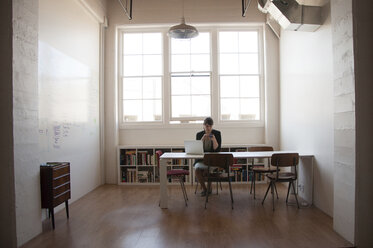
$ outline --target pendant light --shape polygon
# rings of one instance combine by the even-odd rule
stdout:
[[[169,29],[168,34],[169,37],[177,39],[189,39],[197,37],[199,33],[198,34],[198,30],[194,27],[185,23],[184,12],[184,0],[182,0],[182,13],[181,24],[173,26]]]

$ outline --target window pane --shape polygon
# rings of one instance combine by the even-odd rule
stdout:
[[[141,78],[127,78],[123,79],[123,99],[141,99],[141,93],[142,87],[141,82]]]
[[[144,100],[143,103],[143,121],[160,121],[161,119],[161,100]]]
[[[220,54],[220,66],[219,71],[220,69],[220,74],[237,74],[239,73],[238,58],[238,54]]]
[[[172,76],[171,81],[171,94],[174,95],[189,95],[190,93],[190,77],[182,76]]]
[[[151,78],[143,78],[143,98],[146,99],[161,99],[162,95],[162,91],[161,78],[157,77],[153,77]]]
[[[143,58],[143,74],[141,75],[162,75],[162,69],[163,71],[162,64],[162,56],[160,55],[144,55]]]
[[[195,38],[191,39],[191,53],[193,54],[208,53],[209,55],[210,51],[210,34],[208,33],[199,33],[199,35]]]
[[[219,52],[222,53],[233,53],[231,52],[237,53],[238,51],[238,33],[236,32],[219,32]]]
[[[143,36],[143,54],[161,54],[162,52],[162,38],[161,33],[144,33]]]
[[[240,79],[240,97],[259,97],[260,95],[259,81],[259,77],[257,76],[241,76]]]
[[[189,96],[172,96],[172,117],[186,117],[191,116],[191,97]]]
[[[240,54],[239,57],[239,72],[242,74],[257,74],[258,72],[258,55],[256,54]]]
[[[210,71],[210,55],[208,54],[204,55],[191,55],[191,71]]]
[[[140,100],[124,100],[123,103],[123,121],[126,122],[131,122],[142,121],[142,101]]]
[[[259,98],[253,98],[255,99],[249,98],[250,99],[244,98],[246,99],[240,99],[240,107],[239,120],[259,120],[260,118],[260,113]]]
[[[189,54],[190,52],[190,40],[188,39],[177,39],[171,38],[171,54]]]
[[[239,77],[237,76],[221,76],[220,79],[220,96],[223,97],[238,97],[239,95]]]
[[[123,75],[126,76],[138,76],[142,75],[142,56],[140,55],[125,55],[123,58]]]
[[[137,55],[142,53],[142,34],[136,33],[127,33],[123,34],[123,54],[137,54]]]
[[[211,111],[210,110],[210,96],[192,96],[192,116],[209,116]]]
[[[191,77],[191,93],[194,94],[210,94],[210,76],[193,76],[195,77]]]
[[[239,99],[229,98],[227,99],[221,99],[221,119],[224,120],[236,120],[238,119],[239,109]]]
[[[248,32],[239,32],[239,52],[250,52],[250,53],[254,52],[254,53],[258,52],[258,33],[255,31],[252,31]]]
[[[190,55],[172,55],[171,58],[171,71],[174,72],[183,72],[190,71]]]

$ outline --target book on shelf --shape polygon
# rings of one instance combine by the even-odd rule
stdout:
[[[125,164],[128,165],[136,165],[136,150],[126,150],[125,153],[125,162],[126,160]]]

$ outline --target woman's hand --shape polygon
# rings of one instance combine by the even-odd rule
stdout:
[[[205,133],[202,138],[201,140],[203,141],[206,140],[210,140],[211,138],[211,134],[213,136],[210,132],[210,134]]]

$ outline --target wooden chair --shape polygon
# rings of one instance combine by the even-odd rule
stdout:
[[[222,192],[222,186],[221,181],[217,181],[216,184],[217,189],[216,194],[218,194],[219,186],[220,183],[220,188]],[[196,182],[195,193],[194,191],[195,195],[197,192],[199,183],[197,179],[196,178]]]
[[[256,199],[255,191],[255,187],[256,175],[259,174],[257,175],[272,173],[276,172],[276,168],[271,168],[270,163],[270,161],[268,161],[268,167],[258,166],[255,165],[255,158],[253,158],[252,161],[252,168],[251,173],[252,177],[250,190],[250,194],[251,194],[253,189],[254,189],[254,199]],[[250,152],[257,152],[270,151],[274,151],[273,147],[269,146],[257,146],[255,147],[249,147],[248,150]],[[275,186],[275,189],[277,197],[278,198],[277,188]]]
[[[231,154],[219,154],[209,153],[204,155],[204,159],[203,160],[204,164],[208,166],[207,173],[207,186],[208,184],[207,192],[211,192],[211,183],[214,182],[220,182],[225,180],[228,181],[229,185],[231,201],[231,206],[233,210],[233,199],[231,183],[230,168],[233,164],[233,155]],[[206,210],[208,199],[209,193],[206,194],[205,208]],[[213,169],[209,167],[219,168],[216,170],[218,171],[210,171]]]
[[[174,179],[177,179],[180,183],[184,198],[185,204],[187,207],[187,203],[188,199],[186,190],[184,182],[187,175],[189,175],[189,171],[188,170],[178,169],[170,169],[172,170],[167,170],[167,177],[170,177]],[[160,156],[164,153],[160,150],[157,150],[156,153],[157,163],[159,169],[160,163]]]
[[[291,186],[292,186],[298,208],[299,208],[299,205],[295,188],[294,181],[297,180],[297,166],[299,162],[299,153],[278,153],[272,155],[271,160],[271,164],[276,167],[277,171],[273,174],[267,174],[267,178],[270,180],[270,184],[263,199],[262,204],[263,204],[265,200],[269,190],[271,188],[272,199],[273,205],[273,212],[274,210],[274,190],[276,182],[289,182],[288,191],[287,193],[286,204],[288,203],[288,199]],[[294,167],[294,172],[280,172],[279,169],[281,167]]]

